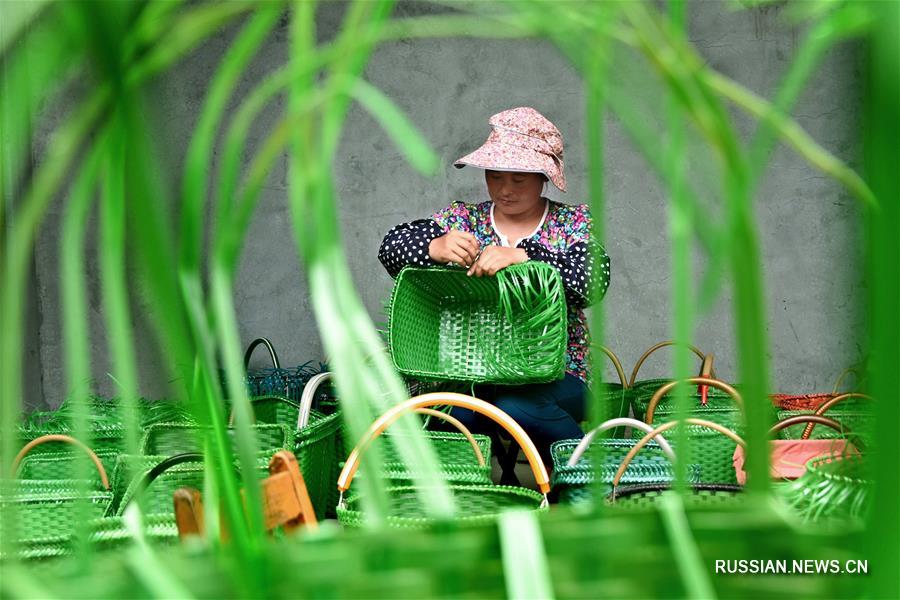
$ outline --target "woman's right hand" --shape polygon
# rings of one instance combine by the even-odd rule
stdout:
[[[428,248],[430,259],[442,264],[453,263],[466,267],[470,267],[478,257],[480,250],[480,245],[473,234],[457,230],[451,230],[446,234],[436,238],[431,241]]]

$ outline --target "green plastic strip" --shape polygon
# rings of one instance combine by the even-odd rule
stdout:
[[[662,493],[658,504],[665,530],[671,542],[672,555],[685,588],[687,598],[710,599],[717,597],[705,570],[702,556],[691,533],[689,524],[686,518],[684,505],[681,496],[675,493]]]
[[[554,597],[551,582],[549,568],[539,525],[534,511],[515,510],[502,513],[498,520],[501,550],[505,577],[507,596],[510,600],[539,598],[550,599]]]

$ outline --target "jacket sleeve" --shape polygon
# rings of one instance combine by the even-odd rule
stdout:
[[[584,308],[600,300],[605,294],[608,288],[610,279],[610,259],[602,245],[593,238],[590,212],[586,205],[582,205],[576,209],[575,226],[569,237],[569,243],[565,251],[556,251],[549,249],[532,239],[524,240],[518,245],[528,253],[529,259],[548,263],[559,271],[565,287],[567,305],[576,308]]]
[[[404,267],[411,265],[425,267],[439,264],[430,258],[428,251],[430,242],[444,233],[439,225],[432,219],[422,219],[394,226],[385,236],[379,249],[378,257],[381,262],[391,277],[396,277]]]

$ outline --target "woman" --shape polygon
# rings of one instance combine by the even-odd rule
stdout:
[[[532,108],[521,107],[495,114],[489,122],[493,130],[484,145],[453,163],[458,169],[466,165],[484,169],[489,200],[475,205],[456,202],[429,218],[395,226],[386,234],[379,251],[379,259],[393,278],[407,265],[424,266],[454,263],[468,268],[468,276],[492,276],[505,267],[531,260],[548,263],[559,271],[565,286],[568,309],[568,342],[566,375],[561,381],[523,386],[482,386],[475,391],[478,396],[493,403],[519,423],[536,444],[549,468],[550,464],[549,445],[558,440],[583,436],[579,423],[584,419],[587,372],[588,329],[583,309],[604,295],[609,283],[609,259],[602,246],[592,238],[592,220],[587,204],[574,206],[553,202],[541,195],[548,181],[565,193],[562,135],[549,120]],[[470,411],[454,409],[452,414],[477,430],[485,427]]]

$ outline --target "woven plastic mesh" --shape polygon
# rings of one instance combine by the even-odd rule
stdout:
[[[610,505],[618,508],[634,510],[655,509],[660,497],[669,490],[668,486],[650,485],[622,486],[616,490],[615,498],[610,497],[606,500]],[[725,485],[718,486],[694,486],[682,500],[687,507],[700,507],[711,508],[717,506],[733,506],[743,500],[742,490],[739,486]]]
[[[737,479],[732,459],[736,443],[722,434],[702,426],[691,425],[687,427],[689,441],[683,458],[700,466],[699,482],[707,484],[737,484]],[[744,429],[742,412],[731,396],[724,392],[712,387],[708,388],[707,404],[703,406],[696,386],[691,386],[689,398],[691,409],[687,416],[706,420],[723,425],[739,435],[743,435]],[[660,400],[654,412],[652,425],[658,425],[676,419],[676,401],[674,393],[670,393]],[[658,385],[655,379],[652,387],[649,383],[644,389],[632,397],[636,410],[642,410],[638,417],[644,419],[650,401],[653,395],[666,381]],[[667,439],[674,439],[675,434],[671,433]]]
[[[311,411],[307,427],[295,433],[293,450],[303,477],[316,514],[318,518],[325,518],[337,500],[333,493],[339,472],[339,456],[337,452],[338,437],[342,428],[342,420],[340,412],[326,415],[318,411]]]
[[[87,472],[92,482],[92,487],[99,487],[101,479],[96,468],[80,450],[73,452],[72,445],[67,445],[68,452],[61,450],[57,453],[27,455],[20,464],[16,475],[18,479],[39,480],[61,480],[71,478],[75,473],[76,461],[82,460],[87,461]],[[113,473],[117,454],[111,451],[105,451],[97,454],[107,473]]]
[[[16,519],[9,538],[6,531],[0,531],[0,538],[17,540],[21,546],[21,550],[26,553],[31,549],[39,548],[49,540],[70,537],[75,530],[77,517],[98,518],[105,514],[113,499],[113,492],[102,490],[91,490],[85,495],[79,489],[79,482],[72,480],[47,481],[43,480],[18,480],[9,482],[0,496],[0,509],[7,510],[10,504],[16,504]],[[77,503],[86,498],[83,513]]]
[[[534,302],[513,300],[509,314],[501,308],[499,277],[469,277],[460,269],[428,269],[406,268],[399,274],[393,290],[389,317],[390,347],[395,366],[402,374],[422,379],[430,379],[517,384],[550,381],[563,378],[567,338],[565,297],[560,276],[550,265],[530,262],[506,268],[504,276],[530,282],[542,277],[550,288],[544,291],[544,299],[553,298],[553,306],[541,306],[539,300]]]
[[[480,466],[471,444],[462,433],[434,431],[422,432],[430,442],[437,456],[440,476],[445,482],[453,483],[491,484],[491,442],[489,436],[473,435],[487,464]],[[381,470],[383,477],[397,486],[412,482],[414,471],[399,459],[393,440],[397,439],[398,434],[385,434],[384,439],[384,465]]]
[[[601,481],[606,484],[604,494],[612,490],[611,485],[615,474],[628,452],[635,444],[637,440],[631,439],[606,439],[594,441],[575,466],[568,466],[567,463],[580,440],[572,440],[556,441],[551,447],[554,468],[552,476],[552,486],[558,494],[560,503],[577,503],[593,499],[593,485],[596,477],[595,462],[601,455],[600,473]],[[657,443],[651,441],[639,452],[628,466],[620,481],[621,485],[644,483],[666,483],[674,480],[674,467]],[[688,481],[693,482],[699,481],[700,466],[695,464],[688,466]]]
[[[868,406],[860,404],[855,406],[851,405],[846,406],[838,405],[827,411],[823,416],[835,420],[851,432],[866,437],[872,434],[874,423],[874,415],[870,402]],[[845,433],[824,425],[816,424],[811,433],[810,439],[832,439],[845,437]],[[807,425],[806,422],[779,430],[778,436],[782,439],[800,439]],[[810,415],[815,412],[811,410],[779,410],[777,419],[782,420],[790,417],[804,415]]]
[[[119,423],[94,423],[91,428],[89,439],[83,440],[98,456],[106,469],[111,471],[114,466],[114,457],[125,450],[125,430],[123,425]],[[50,441],[34,447],[27,456],[26,460],[38,457],[45,458],[53,456],[72,456],[73,448],[71,444],[59,441]],[[20,441],[23,445],[41,436],[51,434],[76,435],[68,423],[57,423],[52,426],[44,427],[34,427],[27,430],[20,429]]]
[[[807,410],[814,411],[825,402],[835,397],[837,394],[828,393],[826,394],[773,394],[771,398],[773,405],[780,409],[789,410]]]
[[[145,476],[160,463],[166,460],[167,456],[119,455],[113,481],[114,500],[108,512],[108,516],[122,516],[128,505],[139,497],[143,511],[146,515],[166,515],[174,519],[173,495],[176,490],[183,487],[191,487],[202,491],[205,472],[203,461],[190,461],[171,466],[159,475],[144,489],[143,485]],[[270,453],[264,452],[259,454],[256,460],[256,477],[261,478],[267,476]]]
[[[833,521],[837,522],[856,521],[865,517],[871,503],[871,493],[874,486],[870,473],[866,473],[864,461],[858,458],[824,456],[809,460],[806,471],[800,478],[777,489],[776,492],[801,519],[808,522],[818,522]]]
[[[159,423],[150,426],[146,431],[141,446],[141,453],[146,455],[163,456],[170,456],[190,452],[202,452],[201,434],[206,428],[190,424],[182,423]],[[258,451],[268,450],[290,449],[292,445],[291,428],[285,425],[271,424],[252,425],[252,430],[256,436]],[[233,428],[228,428],[228,435],[233,438],[234,432]]]
[[[518,487],[487,485],[452,485],[447,488],[452,492],[457,506],[457,522],[476,522],[494,519],[503,510],[513,508],[538,509],[543,499],[542,495],[536,491]],[[388,524],[394,527],[414,528],[427,526],[434,522],[427,518],[421,507],[415,488],[411,486],[388,487],[389,509],[387,520]],[[346,508],[337,507],[338,520],[345,526],[356,527],[363,523],[365,516],[359,509],[360,499],[358,495],[352,494],[346,498]]]
[[[104,517],[91,520],[88,524],[89,538],[95,549],[103,551],[116,550],[132,542],[133,536],[126,527],[122,517]],[[57,531],[40,538],[33,539],[19,548],[17,556],[22,559],[45,559],[71,555],[75,549],[73,531]],[[167,515],[143,516],[142,522],[144,538],[150,543],[156,545],[175,545],[179,542],[177,527],[174,519]]]

